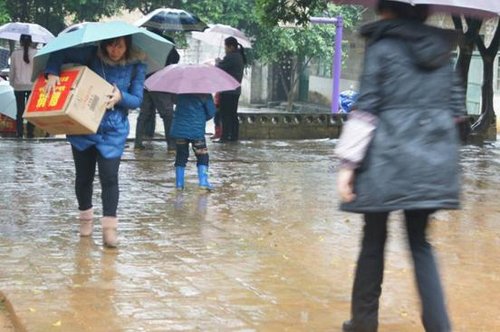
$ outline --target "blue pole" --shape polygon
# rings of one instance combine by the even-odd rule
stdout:
[[[337,113],[339,109],[340,80],[341,73],[342,57],[342,50],[343,28],[343,19],[339,16],[337,19],[335,39],[335,52],[333,62],[333,77],[332,100],[332,113]]]

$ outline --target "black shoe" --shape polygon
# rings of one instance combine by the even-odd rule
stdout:
[[[373,325],[368,326],[359,324],[356,323],[351,320],[348,320],[343,323],[342,327],[342,331],[345,332],[377,332],[377,325],[373,326]]]
[[[145,148],[146,147],[142,144],[139,144],[135,143],[134,145],[134,149],[137,150],[144,150]]]

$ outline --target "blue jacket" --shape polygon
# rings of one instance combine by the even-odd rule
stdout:
[[[214,117],[215,113],[215,106],[211,95],[195,94],[181,94],[177,96],[177,102],[170,133],[171,137],[195,140],[204,139],[205,133],[206,122]]]
[[[122,99],[113,109],[106,112],[103,118],[96,134],[86,135],[68,135],[68,140],[77,150],[82,151],[90,147],[95,145],[103,157],[108,159],[121,157],[129,131],[128,110],[140,107],[143,97],[143,89],[146,71],[146,65],[140,62],[139,56],[134,55],[126,62],[118,64],[112,64],[101,54],[96,46],[72,48],[53,53],[50,57],[45,70],[45,74],[52,74],[59,75],[61,66],[66,63],[75,63],[86,65],[92,70],[112,84],[116,84],[122,95]]]

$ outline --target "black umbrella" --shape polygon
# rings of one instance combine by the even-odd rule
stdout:
[[[183,10],[168,8],[159,8],[148,14],[134,23],[134,25],[164,32],[200,31],[204,30],[209,27],[195,15]]]

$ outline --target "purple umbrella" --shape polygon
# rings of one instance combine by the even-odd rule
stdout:
[[[456,14],[462,14],[482,17],[495,16],[500,15],[500,0],[392,0],[400,2],[407,3],[412,5],[425,4],[431,5],[432,10],[435,12],[442,12]],[[338,4],[357,4],[367,6],[375,6],[379,0],[331,0],[331,2]]]
[[[239,87],[240,83],[224,71],[214,66],[203,64],[176,64],[168,66],[152,75],[145,81],[145,85],[148,90],[166,92],[177,94],[204,93],[213,93],[221,91],[226,91],[233,90]]]

